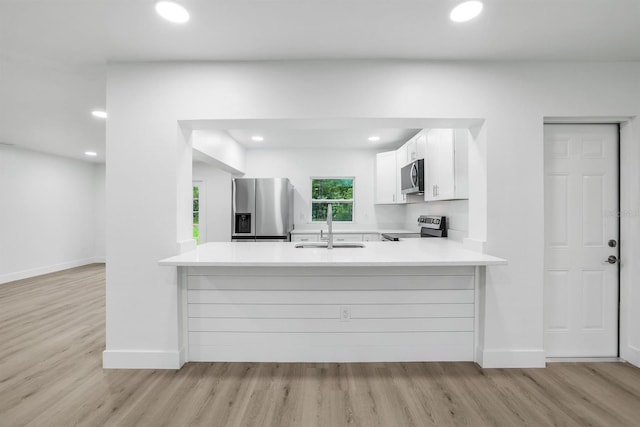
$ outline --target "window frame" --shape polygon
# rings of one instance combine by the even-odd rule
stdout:
[[[326,220],[313,220],[313,203],[330,203],[335,204],[346,203],[350,203],[352,207],[351,212],[351,221],[338,221],[334,220],[334,222],[345,223],[354,223],[356,208],[355,204],[356,192],[356,176],[326,176],[311,176],[309,184],[310,193],[309,215],[310,223],[316,224],[321,223],[326,223]],[[350,199],[313,199],[313,180],[351,180],[352,198]]]

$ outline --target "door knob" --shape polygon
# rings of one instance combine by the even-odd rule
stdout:
[[[612,239],[608,241],[608,246],[613,248],[617,246],[617,241],[613,239]]]
[[[616,256],[612,255],[610,255],[606,261],[607,262],[610,264],[614,264],[618,262],[618,260]]]

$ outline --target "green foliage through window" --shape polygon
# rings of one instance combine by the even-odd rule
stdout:
[[[312,221],[326,221],[328,204],[332,203],[332,216],[334,221],[353,221],[353,196],[354,178],[317,178],[312,180]]]
[[[199,216],[200,212],[199,207],[199,186],[193,186],[193,210],[192,208],[193,216],[193,234],[192,232],[193,237],[196,241],[196,244],[199,244]]]

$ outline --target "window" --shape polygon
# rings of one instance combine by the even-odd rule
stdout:
[[[330,202],[332,206],[333,221],[353,221],[354,193],[354,177],[349,178],[312,178],[312,211],[311,215],[312,221],[327,221],[327,207]]]

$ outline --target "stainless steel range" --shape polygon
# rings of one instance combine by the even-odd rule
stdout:
[[[437,237],[447,237],[446,216],[435,216],[423,215],[418,217],[417,222],[420,231],[416,233],[382,233],[382,239],[390,241],[397,241],[408,238]]]

